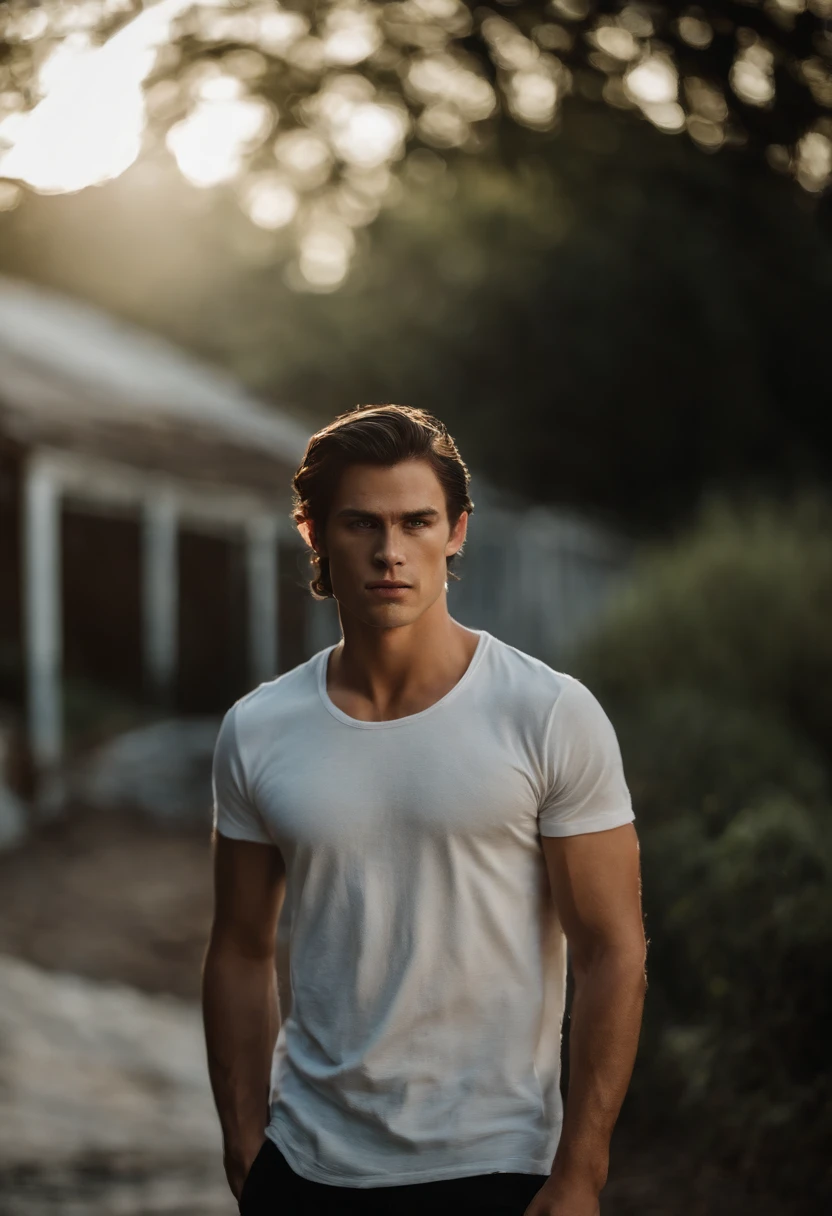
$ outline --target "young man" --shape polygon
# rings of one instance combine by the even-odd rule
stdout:
[[[210,1073],[224,1136],[226,1174],[243,1215],[485,1213],[524,1216],[596,1216],[607,1173],[610,1136],[628,1085],[637,1047],[645,982],[638,848],[616,735],[597,699],[580,682],[486,633],[461,627],[448,613],[445,578],[465,539],[471,504],[468,472],[443,424],[424,411],[387,405],[348,412],[312,437],[294,482],[294,519],[313,553],[313,595],[337,599],[343,640],[238,701],[225,717],[215,755],[215,916],[204,968],[203,1001]],[[568,1100],[563,1111],[559,1083],[567,940],[574,974]]]

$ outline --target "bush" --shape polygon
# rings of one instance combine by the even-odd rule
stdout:
[[[578,661],[587,678],[601,684],[610,702],[628,705],[634,693],[663,693],[672,688],[697,689],[714,699],[772,714],[827,754],[832,753],[832,540],[832,505],[817,496],[807,496],[785,509],[765,502],[737,507],[720,498],[708,502],[696,527],[673,545],[649,551],[635,568],[633,578],[611,605],[605,622]]]
[[[695,527],[675,544],[647,553],[599,629],[570,666],[598,695],[616,724],[640,830],[650,981],[642,1048],[633,1082],[631,1116],[665,1121],[676,1113],[684,1120],[690,1146],[734,1166],[761,1188],[788,1192],[792,1211],[818,1211],[832,1196],[827,1154],[832,1132],[828,1036],[832,1010],[832,508],[815,497],[784,507],[711,502]]]

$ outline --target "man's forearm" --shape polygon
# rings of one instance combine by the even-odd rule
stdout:
[[[267,1122],[271,1061],[279,1026],[276,974],[273,958],[248,957],[212,941],[205,957],[202,982],[202,1000],[209,1073],[227,1152],[232,1155],[243,1154],[261,1140]]]
[[[586,964],[573,967],[575,983],[570,1024],[569,1083],[562,1131],[552,1170],[553,1177],[585,1179],[600,1192],[607,1178],[611,1135],[629,1084],[637,1051],[646,983],[642,956],[611,948],[601,949]]]

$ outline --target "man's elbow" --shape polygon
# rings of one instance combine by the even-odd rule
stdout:
[[[636,990],[647,991],[646,944],[644,938],[606,940],[599,937],[587,942],[569,944],[569,959],[576,984],[586,977],[600,972]]]

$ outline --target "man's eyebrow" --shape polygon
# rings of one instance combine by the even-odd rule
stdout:
[[[336,518],[365,518],[374,520],[380,517],[374,513],[364,510],[347,507],[340,510],[336,513]],[[408,519],[418,517],[438,517],[440,514],[439,510],[433,507],[426,507],[424,508],[407,511],[402,513],[399,518],[404,519]]]

